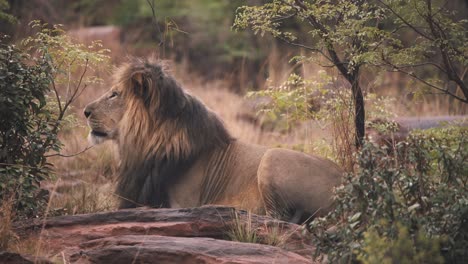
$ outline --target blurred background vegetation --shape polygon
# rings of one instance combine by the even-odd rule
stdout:
[[[248,32],[233,32],[231,28],[237,8],[245,3],[245,1],[220,1],[210,0],[176,1],[167,0],[155,1],[155,18],[153,15],[151,7],[146,0],[91,0],[69,1],[65,0],[39,1],[14,0],[9,2],[10,8],[5,11],[17,18],[20,23],[12,24],[4,19],[0,24],[1,32],[13,36],[14,41],[30,34],[31,30],[27,25],[30,20],[37,19],[52,24],[64,24],[68,30],[86,27],[112,25],[122,27],[122,33],[121,40],[127,48],[129,53],[143,55],[156,52],[160,57],[174,59],[179,62],[185,60],[206,78],[211,79],[238,76],[231,87],[235,90],[243,91],[248,87],[258,87],[267,76],[267,58],[276,43],[268,38],[261,38],[253,35]]]
[[[120,40],[124,47],[123,54],[141,55],[156,54],[161,58],[174,60],[179,63],[183,62],[189,70],[199,73],[203,78],[210,80],[223,78],[230,80],[230,88],[237,93],[243,93],[249,90],[257,90],[263,88],[267,79],[278,85],[288,77],[291,71],[305,76],[303,68],[312,66],[296,65],[289,61],[293,56],[304,55],[307,51],[287,44],[267,34],[257,35],[248,30],[231,30],[235,18],[237,9],[244,5],[259,6],[269,1],[255,0],[242,0],[228,1],[206,0],[83,0],[76,1],[58,0],[2,0],[0,6],[4,19],[0,19],[0,32],[10,35],[14,41],[31,34],[31,28],[27,26],[30,20],[37,19],[50,24],[64,24],[67,31],[90,27],[114,25],[121,29]],[[362,81],[364,90],[386,95],[399,96],[402,100],[411,102],[415,95],[414,90],[408,90],[407,86],[417,86],[402,75],[394,74],[389,77],[369,78],[364,76]],[[426,95],[424,99],[437,105],[441,103],[446,105],[437,111],[446,114],[467,114],[466,104],[453,103],[451,98]],[[466,1],[462,0],[446,1],[444,7],[453,11],[454,20],[466,19],[468,8]],[[299,20],[288,20],[282,24],[283,30],[307,37],[309,30],[307,24]],[[403,35],[403,41],[410,42],[416,37],[411,34]],[[437,73],[428,71],[425,75],[437,77]],[[383,29],[392,22],[382,21]],[[154,4],[154,15],[150,5]]]

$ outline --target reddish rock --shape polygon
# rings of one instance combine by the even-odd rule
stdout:
[[[73,263],[131,263],[134,258],[139,263],[311,263],[310,258],[313,248],[309,243],[310,239],[301,235],[302,228],[297,225],[280,221],[265,216],[249,215],[243,211],[237,211],[230,207],[212,206],[183,209],[161,209],[139,208],[100,213],[69,216],[63,216],[23,223],[16,225],[16,232],[23,238],[37,239],[40,237],[50,250],[52,255],[61,253]],[[271,241],[271,232],[275,230],[275,236],[280,237],[278,246],[273,246],[227,241],[227,234],[237,220],[252,222],[252,226],[257,232],[259,242]]]
[[[176,263],[182,264],[201,263],[291,263],[297,264],[304,263],[311,263],[308,259],[291,252],[276,247],[257,244],[252,244],[220,240],[209,238],[199,238],[169,237],[153,235],[143,236],[125,235],[123,236],[115,236],[91,241],[81,244],[81,250],[77,253],[72,254],[70,260],[75,263],[149,263],[169,264]]]

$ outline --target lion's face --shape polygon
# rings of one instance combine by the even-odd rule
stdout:
[[[122,93],[117,87],[112,88],[98,99],[85,107],[84,112],[88,124],[91,129],[89,136],[89,140],[94,144],[99,144],[109,139],[116,139],[119,133],[118,128],[120,122],[124,114],[126,105]]]

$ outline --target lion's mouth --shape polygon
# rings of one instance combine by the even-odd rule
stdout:
[[[93,136],[102,137],[107,137],[108,135],[107,133],[99,131],[93,130],[92,129],[91,133]]]

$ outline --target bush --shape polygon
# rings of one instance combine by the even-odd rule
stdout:
[[[106,54],[109,50],[101,49],[100,43],[94,42],[88,46],[74,43],[64,32],[60,26],[51,26],[34,21],[31,24],[33,28],[38,28],[38,32],[34,35],[25,39],[23,43],[26,52],[13,45],[0,44],[0,202],[9,200],[10,196],[14,196],[14,202],[13,207],[16,212],[16,217],[30,217],[39,215],[44,207],[47,195],[40,191],[40,182],[51,177],[52,173],[52,165],[47,162],[47,157],[59,154],[61,145],[57,135],[62,127],[71,119],[67,111],[71,105],[83,92],[91,84],[101,82],[98,78],[88,73],[95,68],[104,66],[108,58]]]
[[[325,253],[334,262],[355,260],[357,255],[366,255],[365,233],[373,230],[390,241],[398,240],[398,223],[407,229],[413,241],[412,247],[419,252],[416,234],[421,234],[431,239],[442,239],[441,251],[447,263],[460,263],[468,258],[468,193],[468,129],[461,127],[449,127],[411,133],[405,142],[399,142],[391,152],[386,146],[379,147],[366,142],[357,155],[358,172],[345,177],[343,185],[336,189],[336,208],[325,217],[316,219],[311,224],[315,242],[317,246],[315,256]],[[382,225],[382,221],[389,224]]]
[[[51,69],[45,61],[35,61],[31,65],[25,62],[32,60],[29,56],[18,49],[13,45],[2,45],[0,47],[0,161],[0,201],[6,200],[9,195],[15,195],[16,209],[19,214],[25,216],[34,216],[44,204],[44,199],[38,199],[39,182],[49,177],[51,166],[46,162],[45,153],[51,150],[59,150],[60,146],[55,133],[52,131],[54,121],[53,114],[47,106],[47,94],[49,90]]]
[[[364,240],[362,252],[358,256],[358,260],[362,261],[365,264],[410,264],[414,263],[435,264],[444,263],[444,260],[440,253],[440,248],[438,239],[431,239],[426,237],[421,231],[413,237],[409,233],[408,229],[400,224],[397,224],[397,237],[393,240],[384,235],[380,235],[378,231],[372,229],[364,234]]]

